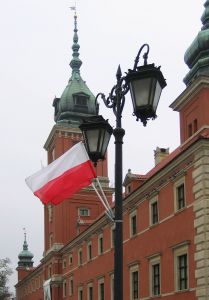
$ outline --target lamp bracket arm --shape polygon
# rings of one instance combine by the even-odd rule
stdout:
[[[114,104],[113,105],[112,101],[110,101],[111,98],[110,97],[106,98],[106,97],[103,93],[99,93],[99,95],[98,93],[95,99],[95,104],[98,105],[98,101],[97,101],[99,97],[101,97],[106,107],[111,108],[113,108]]]
[[[150,47],[149,46],[149,45],[145,43],[146,44],[143,44],[139,50],[137,55],[135,59],[135,63],[133,69],[135,71],[136,71],[139,60],[142,50],[146,47],[147,47],[147,51],[144,53],[143,57],[144,61],[144,65],[147,65],[147,61]]]

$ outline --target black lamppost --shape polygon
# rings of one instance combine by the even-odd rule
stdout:
[[[155,67],[154,64],[147,64],[147,60],[149,51],[149,44],[144,44],[140,49],[136,57],[133,70],[129,69],[125,76],[122,77],[120,66],[118,68],[116,76],[117,80],[116,84],[112,89],[107,99],[103,93],[99,93],[96,98],[101,97],[107,108],[112,108],[116,118],[116,127],[113,131],[115,138],[115,219],[115,241],[114,264],[114,300],[123,300],[123,227],[122,204],[122,151],[123,137],[125,133],[121,123],[122,113],[125,102],[125,95],[130,91],[133,104],[133,114],[136,118],[141,120],[145,127],[149,118],[156,119],[156,111],[162,89],[166,86],[165,80],[160,70],[160,67]],[[111,126],[100,116],[95,116],[87,119],[81,124],[80,128],[84,136],[84,142],[88,153],[91,160],[96,164],[99,159],[103,159],[107,148],[112,131]],[[147,48],[143,56],[145,65],[137,67],[141,53],[144,48]]]

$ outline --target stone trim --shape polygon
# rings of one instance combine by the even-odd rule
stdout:
[[[193,178],[194,182],[193,191],[195,201],[194,202],[193,210],[195,214],[194,227],[196,231],[195,236],[195,257],[194,257],[196,264],[195,276],[196,280],[196,296],[198,300],[204,300],[209,299],[209,179],[209,146],[204,145],[196,152],[194,165]]]

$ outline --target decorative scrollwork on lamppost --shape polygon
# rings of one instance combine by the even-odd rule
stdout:
[[[97,161],[104,158],[112,132],[115,137],[115,219],[115,240],[114,263],[114,300],[123,300],[123,220],[122,211],[123,207],[122,202],[122,178],[123,174],[122,169],[122,151],[123,137],[125,133],[121,123],[123,109],[125,104],[125,96],[130,90],[133,106],[133,115],[136,116],[137,122],[139,118],[145,127],[147,123],[147,120],[156,118],[156,111],[162,90],[166,86],[166,82],[160,69],[153,64],[148,64],[147,62],[149,51],[149,44],[144,44],[139,50],[135,60],[133,69],[129,69],[125,76],[122,76],[120,65],[119,66],[116,75],[117,82],[111,90],[107,98],[102,92],[96,96],[96,105],[98,105],[98,98],[101,97],[106,107],[111,108],[116,116],[116,126],[113,130],[109,123],[101,116],[94,116],[84,120],[80,127],[84,137],[84,142],[90,158],[96,166]],[[144,64],[138,67],[138,63],[142,52],[146,47],[146,50],[143,56]]]

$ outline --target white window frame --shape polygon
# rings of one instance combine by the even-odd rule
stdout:
[[[175,212],[181,211],[181,210],[185,209],[186,205],[186,189],[185,180],[185,176],[182,177],[174,182],[174,204]],[[178,187],[182,186],[180,185],[184,185],[184,207],[180,208],[178,208],[178,191],[177,193]]]
[[[149,205],[149,212],[150,212],[149,214],[150,226],[153,226],[159,223],[159,205],[158,196],[153,197],[151,200],[150,198]],[[153,217],[153,204],[156,203],[157,203],[157,218],[158,218],[157,222],[154,222]]]
[[[63,270],[64,269],[68,266],[67,265],[66,259],[63,259],[62,266]]]
[[[130,237],[133,237],[137,235],[138,223],[137,216],[137,212],[135,209],[134,211],[130,213],[129,218],[129,231]],[[133,229],[133,218],[136,218],[136,231],[134,234]]]
[[[69,296],[72,296],[74,293],[74,282],[73,277],[72,275],[69,279]]]
[[[104,300],[105,298],[105,289],[104,278],[100,278],[98,281],[98,300],[102,300],[101,295],[101,286],[103,283],[104,287]]]
[[[83,300],[84,300],[83,289],[83,287],[81,286],[79,287],[78,288],[78,300]],[[82,292],[82,299],[80,297],[80,292]]]
[[[177,292],[181,291],[185,291],[189,289],[189,253],[188,242],[187,244],[181,245],[178,246],[173,248],[174,254],[174,271],[175,285],[175,289]],[[187,288],[185,289],[180,289],[179,280],[178,260],[179,257],[186,254],[187,256]]]
[[[93,283],[91,282],[87,284],[87,300],[91,300],[90,297],[90,290],[92,287],[92,294],[93,292]],[[93,297],[94,299],[94,296]]]
[[[85,207],[79,207],[78,210],[78,216],[83,217],[89,217],[90,215],[90,209]],[[80,211],[85,211],[86,209],[87,213],[87,214],[80,213],[82,212]]]
[[[154,256],[149,258],[149,271],[150,277],[149,275],[150,289],[150,296],[153,297],[157,297],[161,295],[161,257],[160,255],[156,255]],[[160,289],[159,294],[154,295],[154,289],[153,274],[154,276],[153,271],[153,266],[157,265],[158,263],[159,265],[159,273]]]
[[[137,264],[138,265],[131,266],[130,269],[129,273],[130,275],[130,300],[139,300],[139,265]],[[138,298],[134,298],[133,295],[133,283],[132,279],[133,277],[133,273],[136,273],[134,272],[138,272]]]
[[[67,283],[66,278],[63,282],[63,296],[64,298],[67,297]]]
[[[82,266],[83,262],[83,253],[82,248],[79,248],[78,251],[78,266]]]

